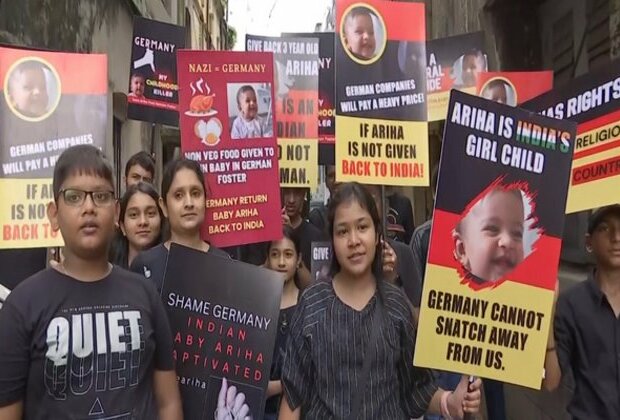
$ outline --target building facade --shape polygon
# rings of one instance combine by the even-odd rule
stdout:
[[[108,117],[106,154],[113,159],[119,185],[123,174],[124,164],[131,155],[141,150],[152,151],[156,158],[158,173],[155,178],[158,183],[163,164],[178,152],[180,141],[178,128],[161,126],[139,121],[134,121],[126,119],[127,107],[126,93],[129,81],[129,66],[133,28],[133,17],[137,15],[164,22],[184,26],[186,31],[186,47],[192,49],[228,49],[226,17],[227,0],[56,0],[52,2],[40,0],[1,0],[0,5],[0,43],[4,44],[69,52],[94,53],[105,53],[108,57]]]

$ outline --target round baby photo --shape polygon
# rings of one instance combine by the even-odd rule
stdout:
[[[469,204],[453,231],[454,249],[454,256],[461,266],[463,278],[476,285],[492,285],[506,279],[510,274],[532,251],[542,232],[536,225],[537,220],[534,214],[535,204],[533,198],[526,188],[521,186],[493,184],[475,201]]]
[[[23,120],[35,122],[44,120],[54,112],[59,103],[61,95],[61,84],[59,75],[52,65],[39,57],[26,57],[17,61],[11,66],[6,74],[4,82],[4,94],[6,102],[13,113]]]
[[[453,87],[459,89],[475,87],[480,73],[488,71],[487,59],[486,55],[478,49],[475,48],[467,51],[462,55],[453,63],[450,76],[453,81]]]
[[[517,96],[515,87],[508,79],[497,77],[487,81],[482,88],[480,96],[486,99],[496,102],[513,106],[517,106]]]
[[[351,59],[360,64],[371,64],[380,59],[386,47],[387,41],[386,27],[383,18],[378,11],[369,5],[362,3],[355,3],[348,8],[344,13],[341,20],[340,35],[341,41],[344,49]]]

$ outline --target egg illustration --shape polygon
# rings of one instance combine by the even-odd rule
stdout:
[[[220,141],[220,137],[223,129],[221,121],[217,118],[211,118],[206,122],[203,120],[199,120],[195,125],[194,129],[196,136],[200,138],[202,143],[208,146],[213,146],[217,145]]]

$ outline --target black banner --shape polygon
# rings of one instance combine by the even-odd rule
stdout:
[[[334,149],[335,139],[335,73],[334,52],[335,34],[332,32],[320,32],[316,33],[283,33],[283,36],[288,36],[302,38],[317,38],[319,41],[319,148],[319,165],[335,165],[335,153]]]
[[[277,329],[282,286],[282,280],[276,272],[172,244],[169,253],[162,294],[173,332],[176,368],[183,401],[184,417],[190,419],[214,419],[239,418],[240,410],[247,406],[246,416],[256,419],[262,418]],[[226,400],[233,393],[240,402],[237,407],[229,407]]]
[[[178,82],[176,62],[176,51],[185,47],[185,28],[135,16],[128,91],[128,118],[174,126],[178,126]]]
[[[311,276],[314,281],[323,281],[329,279],[329,273],[330,269],[332,248],[331,247],[331,242],[327,241],[325,242],[312,242],[311,247],[311,253],[312,257],[311,262]]]

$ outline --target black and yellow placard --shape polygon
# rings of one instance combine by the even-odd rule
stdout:
[[[280,187],[291,187],[316,188],[318,181],[318,145],[319,133],[318,129],[319,105],[318,85],[319,77],[319,42],[317,38],[287,36],[279,37],[246,36],[246,51],[263,52],[273,52],[274,58],[275,99],[274,99],[276,123],[275,130],[279,147]]]
[[[563,88],[552,90],[524,104],[523,107],[554,118],[574,120],[578,125],[567,204],[565,213],[573,213],[620,202],[620,61],[616,61],[596,72],[579,77]]]
[[[73,145],[90,144],[100,148],[104,148],[107,117],[107,60],[105,55],[60,53],[22,49],[0,48],[0,88],[2,93],[0,97],[0,227],[2,232],[0,249],[29,248],[58,246],[62,244],[61,235],[51,230],[46,213],[46,205],[54,199],[51,187],[51,180],[55,164],[62,152]]]
[[[336,75],[336,179],[341,182],[354,181],[371,184],[424,186],[429,183],[426,95],[425,56],[425,17],[423,4],[372,0],[368,1],[338,0],[337,4]]]
[[[463,373],[539,389],[542,381],[542,373],[560,255],[571,158],[575,141],[576,123],[556,120],[453,90],[449,105],[444,135],[436,198],[418,330],[414,364],[447,371]]]

